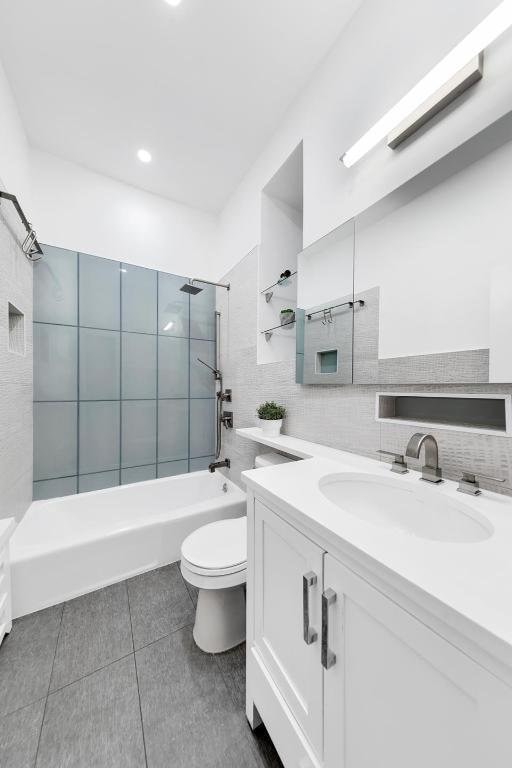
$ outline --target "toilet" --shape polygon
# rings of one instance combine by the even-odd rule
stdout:
[[[236,646],[244,641],[246,632],[245,619],[245,590],[247,563],[247,522],[246,517],[231,519],[225,519],[202,526],[187,537],[181,546],[181,573],[186,581],[199,589],[193,635],[196,643],[203,651],[211,653],[220,653]]]

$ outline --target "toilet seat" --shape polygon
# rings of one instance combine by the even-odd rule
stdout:
[[[221,589],[240,585],[246,582],[247,558],[247,524],[246,517],[222,520],[202,526],[187,537],[182,544],[181,553],[181,570],[184,577],[188,582],[199,588],[206,589]]]

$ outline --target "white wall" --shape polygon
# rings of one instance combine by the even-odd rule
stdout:
[[[468,32],[497,5],[497,0],[433,0],[429,2],[366,0],[341,35],[338,41],[305,90],[288,111],[280,127],[229,201],[222,214],[220,224],[219,275],[225,272],[257,244],[260,237],[260,192],[299,141],[304,140],[304,245],[309,244],[412,177],[466,139],[512,108],[512,91],[509,84],[512,67],[512,30],[486,50],[483,81],[407,146],[394,152],[381,145],[350,170],[343,167],[337,158],[403,95]]]
[[[216,263],[217,219],[213,216],[135,188],[38,150],[30,150],[33,198],[32,217],[40,242],[112,259],[191,276],[215,279],[219,271]]]
[[[14,194],[18,197],[20,203],[29,216],[30,202],[30,181],[28,147],[27,139],[24,130],[11,89],[1,62],[0,63],[0,185],[4,190]]]

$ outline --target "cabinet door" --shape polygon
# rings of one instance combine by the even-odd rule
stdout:
[[[336,655],[335,663],[324,672],[325,750],[325,768],[480,768],[501,768],[512,765],[512,740],[509,735],[512,718],[511,690],[461,652],[327,554],[324,563],[324,582],[326,590],[332,589],[336,597],[329,607],[327,632],[329,649]]]
[[[316,754],[321,757],[322,751],[323,687],[320,654],[320,599],[322,584],[323,550],[256,500],[255,505],[255,561],[254,565],[255,625],[255,645],[265,665]],[[309,603],[309,621],[306,628],[304,618]]]

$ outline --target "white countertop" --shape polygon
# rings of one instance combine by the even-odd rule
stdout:
[[[473,543],[451,543],[424,539],[399,529],[368,522],[339,508],[322,494],[319,485],[320,478],[333,473],[354,472],[393,477],[401,483],[413,485],[420,481],[418,472],[412,471],[405,475],[392,474],[388,464],[287,436],[264,437],[260,428],[238,429],[239,436],[307,460],[243,472],[243,479],[255,494],[275,503],[309,530],[342,549],[353,548],[372,564],[383,567],[383,573],[390,572],[406,585],[415,589],[420,603],[423,596],[429,603],[429,610],[461,631],[470,631],[476,643],[484,645],[488,652],[512,669],[512,497],[484,491],[477,497],[458,494],[456,483],[448,480],[439,485],[422,484],[422,490],[461,501],[486,517],[495,530],[487,540]]]

